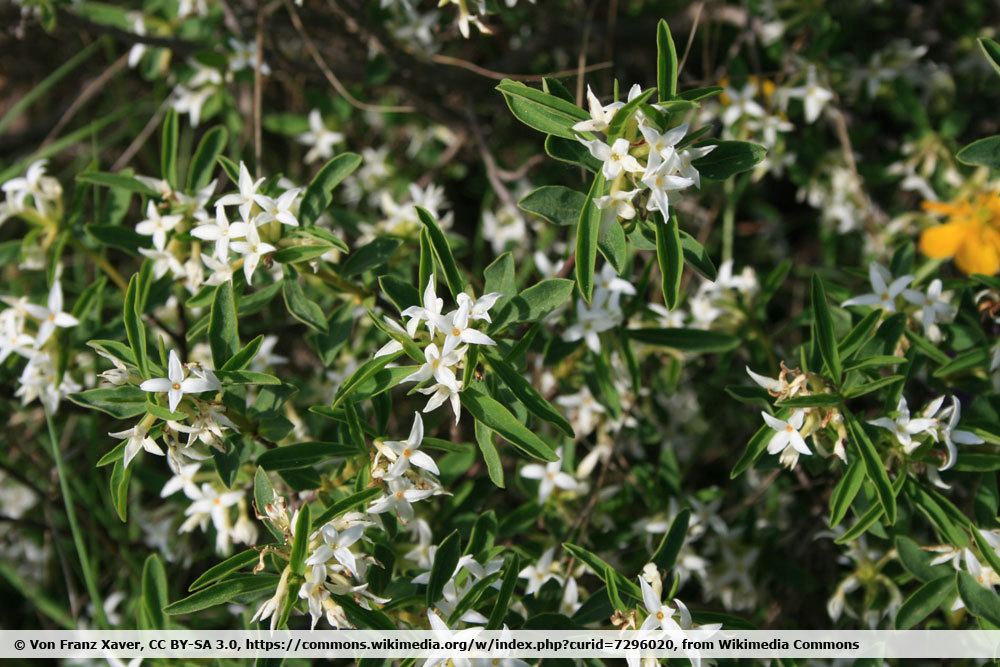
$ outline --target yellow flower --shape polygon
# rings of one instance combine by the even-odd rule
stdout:
[[[966,274],[981,274],[992,275],[1000,271],[1000,198],[994,192],[982,192],[958,198],[948,203],[928,201],[922,202],[924,210],[944,218],[944,223],[925,229],[920,236],[920,250],[930,258],[939,259],[953,258],[957,267]]]

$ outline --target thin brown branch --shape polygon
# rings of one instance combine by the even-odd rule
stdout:
[[[433,54],[430,59],[435,63],[462,68],[487,78],[495,80],[511,79],[521,81],[540,81],[546,78],[563,78],[581,73],[580,67],[566,70],[560,70],[543,74],[519,74],[500,72],[483,67],[462,58],[440,54]],[[606,61],[584,67],[582,71],[586,73],[606,69],[612,66],[611,62]]]

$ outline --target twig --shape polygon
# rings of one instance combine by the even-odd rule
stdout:
[[[694,9],[694,16],[691,29],[688,36],[688,40],[678,66],[678,73],[684,70],[683,69],[693,44],[704,6],[704,2],[699,2]]]
[[[387,113],[411,113],[415,110],[410,106],[386,106],[370,104],[359,100],[351,94],[328,66],[312,40],[306,32],[297,11],[289,0],[283,0],[294,27],[302,39],[309,54],[334,89],[352,106],[360,110]]]
[[[42,142],[40,148],[44,148],[54,140],[61,131],[84,105],[103,88],[106,83],[116,75],[127,63],[129,54],[124,54],[115,61],[100,75],[88,84],[63,114],[55,125]]]
[[[480,155],[486,169],[487,177],[500,199],[506,206],[516,209],[516,202],[503,180],[499,175],[496,161],[486,144],[473,110],[470,105],[468,112],[469,125],[479,150]]]
[[[144,146],[151,135],[162,119],[170,102],[169,97],[167,97],[150,119],[146,125],[127,148],[116,161],[112,167],[112,171],[118,171],[128,164],[142,146]]]

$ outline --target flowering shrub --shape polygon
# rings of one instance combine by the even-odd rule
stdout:
[[[665,22],[656,3],[420,1],[98,3],[22,0],[7,12],[12,63],[25,40],[43,39],[56,50],[3,68],[12,92],[0,105],[3,407],[8,417],[0,459],[0,570],[9,598],[5,627],[275,628],[638,629],[653,635],[696,628],[996,628],[1000,623],[997,471],[1000,467],[1000,216],[996,109],[1000,46],[983,33],[988,4],[966,3],[949,23],[894,7],[698,3]],[[869,11],[890,22],[906,12],[914,40],[893,39],[867,22]],[[622,60],[593,63],[598,51]]]

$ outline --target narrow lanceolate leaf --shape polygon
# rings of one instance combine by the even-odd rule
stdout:
[[[228,141],[228,132],[224,126],[216,126],[211,128],[204,134],[195,151],[188,167],[187,176],[187,190],[192,191],[197,191],[207,186],[211,181],[217,160],[225,148]]]
[[[359,454],[358,448],[353,445],[333,442],[314,441],[281,446],[267,451],[258,456],[257,463],[266,470],[288,470],[307,467],[336,459],[341,459]]]
[[[676,307],[679,301],[684,262],[684,256],[682,247],[678,220],[675,212],[671,211],[668,220],[664,223],[659,215],[656,216],[656,243],[657,259],[661,274],[663,295],[667,308],[671,310]]]
[[[1000,74],[1000,43],[993,39],[984,37],[979,39],[978,42],[985,56],[998,74]]]
[[[290,267],[286,266],[286,278],[282,282],[282,293],[288,312],[297,320],[317,331],[326,333],[328,324],[325,315],[321,307],[314,301],[307,297],[297,279],[297,273]]]
[[[161,153],[161,177],[165,180],[174,188],[178,187],[177,159],[179,136],[179,122],[177,112],[171,107],[166,114],[162,130]]]
[[[836,384],[840,384],[843,372],[831,314],[824,287],[821,278],[814,273],[811,288],[813,315],[813,331],[817,341],[821,355]]]
[[[364,489],[345,498],[334,502],[323,511],[314,521],[314,525],[321,526],[354,508],[363,505],[381,495],[382,491],[382,487],[371,487],[373,488]]]
[[[259,351],[264,339],[264,335],[259,335],[241,348],[226,361],[219,370],[226,371],[236,371],[245,369],[253,360]]]
[[[510,601],[519,578],[520,568],[520,558],[515,552],[507,553],[502,567],[503,575],[500,588],[486,626],[487,630],[497,630],[501,628],[510,607]]]
[[[678,62],[676,49],[669,26],[665,20],[661,19],[658,24],[656,37],[658,57],[657,62],[657,80],[658,102],[667,102],[677,95]]]
[[[829,524],[831,528],[837,526],[845,517],[849,508],[860,490],[865,478],[865,471],[863,463],[857,457],[853,457],[841,478],[835,486],[830,499],[830,513]]]
[[[209,341],[215,368],[225,368],[226,363],[240,350],[238,332],[237,313],[232,281],[227,281],[222,283],[217,287],[211,310],[208,331]]]
[[[680,233],[681,244],[685,259],[688,265],[708,280],[715,281],[717,277],[717,270],[713,262],[704,247],[693,237],[689,234],[681,230]]]
[[[668,531],[664,536],[652,558],[652,562],[662,571],[668,571],[673,568],[686,538],[691,513],[690,509],[685,508],[676,515]]]
[[[448,581],[453,577],[462,551],[461,540],[457,530],[450,533],[441,543],[438,547],[435,554],[426,591],[426,604],[430,608],[441,599],[443,590]]]
[[[956,573],[958,592],[968,611],[996,626],[1000,626],[1000,597],[992,589],[984,588],[968,573],[961,571]]]
[[[299,212],[299,221],[304,226],[312,225],[329,206],[332,200],[332,190],[361,165],[362,159],[358,154],[348,152],[339,154],[326,163],[309,184],[303,197]]]
[[[585,203],[582,207],[577,227],[576,252],[576,263],[575,267],[578,287],[585,300],[589,303],[593,291],[595,267],[597,258],[598,240],[602,216],[602,212],[594,203],[594,199],[603,195],[605,182],[603,174],[596,174]]]
[[[739,346],[740,341],[738,337],[718,332],[696,329],[674,328],[641,328],[628,330],[626,334],[630,339],[647,344],[673,348],[681,351],[705,353],[719,353],[729,351]]]
[[[529,456],[546,461],[557,461],[554,449],[546,443],[520,421],[503,405],[482,391],[479,387],[471,386],[462,391],[460,395],[462,406],[470,412],[474,417],[499,434],[516,447]]]
[[[129,175],[92,171],[87,171],[76,176],[76,180],[85,183],[113,188],[117,188],[149,197],[160,197],[157,192],[145,184]]]
[[[165,570],[162,562],[157,554],[151,554],[145,561],[142,573],[142,602],[140,618],[149,629],[166,629],[166,619],[162,609],[168,604],[168,588]]]
[[[766,149],[762,146],[748,142],[738,141],[713,141],[700,144],[700,146],[715,145],[714,149],[708,154],[693,161],[693,166],[698,169],[702,177],[714,180],[723,180],[738,173],[748,171],[762,161],[766,155]]]
[[[985,166],[995,170],[1000,170],[1000,135],[995,135],[977,140],[967,145],[958,152],[956,156],[959,161],[965,164],[979,166]]]
[[[570,424],[555,407],[544,398],[516,369],[502,359],[498,353],[491,351],[486,355],[487,362],[504,383],[525,406],[528,410],[540,418],[554,425],[568,437],[574,438],[575,434]]]
[[[170,615],[188,614],[196,612],[232,601],[240,597],[255,593],[273,592],[278,583],[279,575],[268,573],[238,575],[198,591],[183,599],[169,605],[163,610]]]
[[[188,591],[194,591],[213,583],[243,569],[257,564],[260,558],[260,552],[254,548],[250,548],[225,560],[211,567],[200,575],[189,587]]]
[[[563,186],[542,186],[524,196],[518,203],[519,208],[542,218],[551,223],[559,225],[569,225],[576,224],[579,219],[581,211],[586,200],[586,194]]]
[[[897,630],[906,630],[912,628],[931,614],[954,595],[955,587],[955,578],[950,573],[925,583],[906,599],[897,612],[895,626]]]
[[[571,127],[578,122],[589,119],[589,115],[583,109],[568,101],[516,81],[505,79],[496,87],[503,95],[513,115],[526,125],[544,133],[572,140],[576,139],[576,134]]]
[[[331,407],[335,408],[339,405],[357,389],[359,385],[379,371],[383,369],[390,363],[396,360],[403,353],[397,352],[395,353],[381,356],[370,360],[357,369],[351,376],[342,383],[335,397]]]
[[[505,487],[502,462],[493,439],[493,431],[482,422],[475,420],[474,429],[475,438],[483,457],[491,482],[500,489]]]
[[[423,224],[428,236],[433,254],[437,264],[442,271],[446,282],[453,297],[455,297],[464,290],[465,281],[456,263],[446,236],[430,212],[421,207],[416,207],[418,216]]]
[[[149,378],[147,361],[145,328],[141,320],[138,306],[140,274],[136,273],[131,277],[125,294],[123,320],[126,331],[126,335],[133,353],[140,376],[144,378]]]
[[[490,334],[502,331],[508,325],[515,322],[534,322],[543,318],[555,309],[568,303],[572,294],[574,283],[570,280],[559,278],[551,278],[542,281],[524,290],[500,308],[489,328]]]
[[[851,413],[845,413],[845,420],[849,433],[862,460],[868,477],[875,487],[876,493],[890,525],[894,524],[896,519],[896,498],[883,462],[874,444],[868,436],[863,427]]]
[[[298,511],[294,526],[294,532],[292,545],[289,558],[289,565],[293,574],[301,576],[305,570],[305,560],[311,529],[310,506],[305,503]]]

